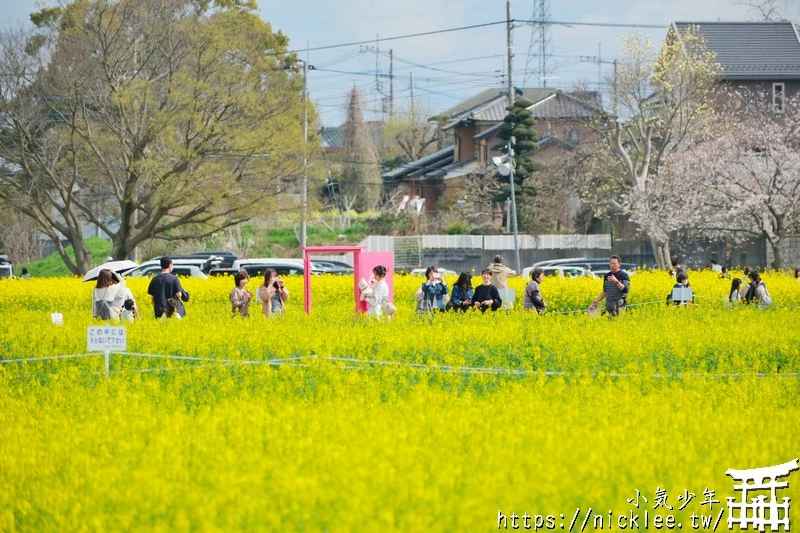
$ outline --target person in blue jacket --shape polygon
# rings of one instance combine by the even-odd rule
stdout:
[[[472,305],[473,290],[471,286],[471,276],[466,272],[462,272],[459,276],[452,289],[450,301],[447,305],[447,309],[459,310],[464,311],[470,308]]]

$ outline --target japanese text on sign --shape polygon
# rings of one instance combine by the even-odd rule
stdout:
[[[126,351],[126,327],[96,326],[98,327],[89,327],[87,333],[87,351]]]

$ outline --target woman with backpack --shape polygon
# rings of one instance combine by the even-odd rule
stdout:
[[[112,319],[119,320],[122,306],[124,300],[123,296],[128,294],[124,278],[115,272],[108,269],[102,269],[99,273],[97,280],[96,286],[93,291],[92,298],[92,316],[97,319],[106,320]]]
[[[745,288],[743,296],[744,301],[748,304],[755,302],[764,307],[772,304],[772,299],[767,290],[765,283],[761,280],[760,275],[755,269],[748,274],[750,282]]]

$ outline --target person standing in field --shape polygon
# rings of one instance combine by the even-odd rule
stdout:
[[[452,309],[464,311],[470,308],[472,304],[473,291],[471,285],[471,278],[470,274],[466,272],[462,272],[459,276],[453,287],[450,299],[447,305],[447,309]]]
[[[448,289],[446,284],[435,266],[428,266],[425,272],[426,280],[421,286],[416,295],[418,302],[417,310],[421,312],[444,311],[449,300]]]
[[[93,318],[118,320],[120,318],[122,303],[120,300],[126,290],[125,281],[120,275],[108,269],[101,269],[98,275],[96,286],[92,294],[93,313]]]
[[[282,315],[285,310],[285,303],[289,297],[289,293],[283,281],[272,268],[267,268],[264,273],[264,284],[259,287],[257,294],[259,299],[262,303],[262,314],[268,317]]]
[[[179,303],[182,299],[186,299],[187,295],[181,285],[177,277],[172,273],[173,265],[171,258],[165,256],[160,259],[161,273],[154,277],[151,281],[148,287],[148,293],[152,299],[155,318],[160,318],[167,310],[168,299],[175,300],[177,313],[182,316],[185,315],[185,308]]]
[[[474,289],[473,298],[473,306],[484,312],[488,309],[495,311],[502,306],[502,299],[498,289],[492,283],[492,272],[488,267],[481,272],[483,283]]]
[[[508,292],[509,287],[508,282],[508,278],[517,276],[517,272],[510,268],[504,265],[504,261],[502,255],[496,255],[488,268],[491,272],[492,279],[492,283],[498,290],[502,297],[506,299],[504,307],[508,309],[513,308],[513,302],[508,297]]]
[[[544,279],[544,274],[542,268],[534,268],[531,272],[531,280],[526,287],[525,290],[523,305],[524,309],[529,310],[534,310],[539,314],[544,314],[547,304],[543,299],[540,288],[540,285]]]
[[[372,275],[374,282],[371,293],[368,293],[364,300],[368,303],[367,316],[376,317],[380,317],[386,314],[384,311],[384,304],[388,301],[389,293],[389,287],[385,280],[387,270],[383,265],[379,265],[373,268]]]
[[[625,271],[621,270],[621,264],[619,256],[613,255],[609,261],[610,271],[605,274],[603,280],[603,290],[591,304],[589,308],[590,312],[595,311],[602,300],[606,299],[606,311],[612,316],[617,316],[625,313],[630,286],[630,277]]]
[[[229,297],[232,307],[232,317],[236,317],[237,313],[243,317],[249,317],[249,304],[252,298],[252,294],[245,288],[249,280],[249,276],[246,270],[242,269],[234,275],[235,286],[232,290]]]

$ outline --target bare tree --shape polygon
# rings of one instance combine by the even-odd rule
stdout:
[[[770,22],[774,22],[786,20],[793,16],[797,16],[797,4],[796,0],[749,0],[741,2],[735,2],[735,5],[741,5],[749,7],[759,15],[763,21]]]
[[[0,195],[35,222],[52,241],[69,268],[79,274],[92,266],[81,233],[88,222],[112,238],[113,256],[121,259],[149,238],[181,240],[202,237],[276,208],[276,196],[300,175],[301,82],[299,75],[282,67],[295,59],[287,54],[288,40],[252,13],[253,2],[176,0],[95,0],[70,3],[37,13],[38,31],[7,30],[0,38],[0,114],[0,158],[8,171],[0,175]],[[67,255],[61,241],[64,237],[75,249],[74,263]]]
[[[382,159],[387,160],[400,157],[408,161],[415,161],[435,151],[439,137],[438,126],[427,121],[427,115],[420,110],[418,105],[412,103],[408,108],[398,110],[394,118],[385,124],[383,129],[384,139],[384,147]]]
[[[24,264],[41,259],[44,249],[43,242],[37,229],[31,225],[25,217],[7,208],[0,213],[0,241],[2,247],[16,264]]]
[[[648,192],[660,180],[666,155],[686,148],[715,122],[713,106],[721,66],[715,61],[715,55],[706,48],[705,41],[695,27],[679,34],[672,30],[658,51],[649,40],[638,34],[625,39],[625,48],[618,65],[616,78],[610,81],[615,84],[613,104],[618,116],[617,120],[600,119],[591,124],[598,134],[598,151],[581,157],[587,158],[584,168],[591,181],[584,189],[587,199],[594,205],[608,212],[631,214],[637,209],[637,203],[649,197]],[[650,238],[659,268],[666,268],[670,265],[669,234],[656,223],[639,227]]]

